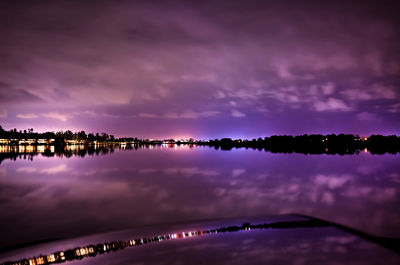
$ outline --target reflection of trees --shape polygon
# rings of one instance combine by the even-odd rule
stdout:
[[[0,164],[1,164],[3,160],[8,159],[15,161],[18,159],[24,159],[33,160],[33,156],[36,154],[30,154],[12,153],[0,153]]]
[[[34,156],[41,155],[45,157],[51,157],[70,158],[76,156],[83,158],[87,155],[91,156],[96,155],[108,155],[113,153],[117,150],[136,150],[140,149],[165,148],[174,148],[174,145],[165,145],[159,144],[155,145],[149,144],[111,144],[89,145],[85,145],[61,145],[49,146],[51,145],[39,146],[34,145],[27,148],[24,146],[3,146],[3,148],[0,148],[0,164],[3,160],[8,159],[16,160],[19,159],[27,159],[32,160]],[[192,147],[193,145],[188,146]],[[23,147],[22,149],[19,147]]]
[[[37,146],[33,146],[28,150],[24,148],[22,152],[16,145],[14,148],[5,148],[4,150],[0,149],[0,165],[3,160],[8,159],[14,160],[21,159],[27,159],[32,160],[34,156],[41,155],[45,157],[62,157],[69,158],[74,156],[83,157],[87,155],[91,156],[96,155],[105,155],[113,153],[117,149],[129,149],[118,145],[101,145],[97,146],[91,145],[83,145],[63,146],[59,146],[43,146],[42,150],[38,150]],[[128,148],[132,150],[132,147]]]

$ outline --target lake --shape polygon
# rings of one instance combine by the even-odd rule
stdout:
[[[156,146],[140,147],[136,149],[120,148],[109,150],[87,150],[70,146],[67,152],[54,155],[50,149],[44,154],[25,155],[3,160],[0,165],[0,247],[46,239],[75,237],[136,227],[142,225],[163,224],[227,218],[240,218],[288,214],[300,214],[319,218],[347,226],[377,236],[400,238],[400,195],[400,170],[399,155],[372,155],[366,151],[356,155],[327,155],[273,154],[265,151],[238,149],[227,151],[217,150],[208,147],[170,146]],[[3,153],[8,151],[3,145]]]

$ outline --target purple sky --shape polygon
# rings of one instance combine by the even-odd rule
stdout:
[[[104,131],[120,136],[155,137],[193,137],[197,138],[234,137],[249,138],[274,134],[332,133],[385,134],[398,134],[400,130],[400,23],[396,1],[326,1],[322,4],[318,1],[197,1],[70,1],[13,1],[3,0],[0,4],[0,124],[6,129],[16,128],[24,130],[31,127],[39,131],[69,129],[73,130]]]

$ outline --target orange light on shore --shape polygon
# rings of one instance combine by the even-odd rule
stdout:
[[[57,259],[55,259],[55,255],[53,254],[47,256],[47,261],[49,262],[53,262]]]
[[[44,264],[44,258],[43,257],[39,257],[35,259],[37,260],[36,261],[37,265]]]

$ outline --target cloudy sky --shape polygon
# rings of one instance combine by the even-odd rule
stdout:
[[[33,127],[37,131],[69,129],[73,130],[104,131],[118,136],[215,138],[224,136],[248,138],[278,134],[326,133],[398,134],[400,129],[400,22],[395,1],[208,1],[91,1],[14,1],[3,0],[0,4],[0,124],[6,129],[25,129]]]

